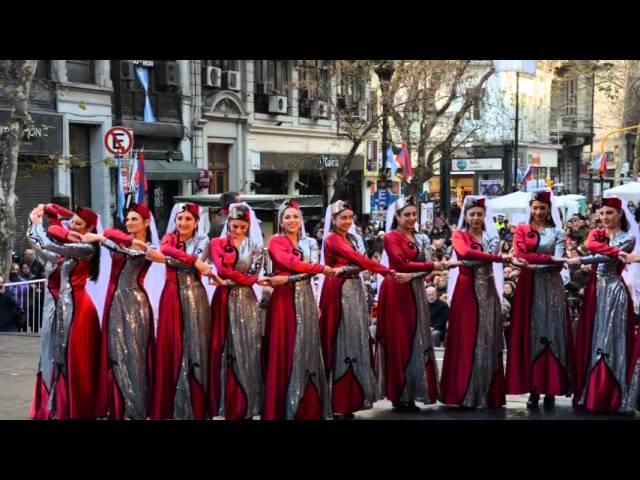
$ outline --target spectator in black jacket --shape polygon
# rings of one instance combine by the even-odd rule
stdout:
[[[449,310],[447,303],[437,298],[437,290],[433,286],[429,286],[426,290],[430,313],[433,344],[436,347],[440,347],[444,341],[446,334]]]
[[[216,238],[220,236],[228,213],[229,206],[233,203],[241,202],[240,193],[232,191],[221,193],[220,202],[220,208],[211,222],[209,234],[209,238]]]
[[[22,311],[11,295],[5,291],[4,280],[0,275],[0,332],[17,332],[21,326],[20,323],[22,316]]]

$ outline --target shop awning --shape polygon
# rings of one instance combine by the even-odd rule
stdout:
[[[196,167],[193,163],[185,161],[175,161],[171,162],[156,160],[145,160],[145,170],[148,180],[197,180],[200,176],[200,169]]]
[[[241,194],[241,200],[245,202],[255,210],[276,211],[282,202],[287,199],[291,199],[299,203],[301,208],[323,208],[323,199],[321,195],[278,195],[256,194]],[[190,202],[198,205],[212,207],[220,207],[220,194],[205,194],[203,195],[177,196],[173,200],[180,202]]]

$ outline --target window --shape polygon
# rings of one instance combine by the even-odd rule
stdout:
[[[566,100],[565,115],[576,115],[577,93],[577,79],[572,79],[567,81],[566,86]]]
[[[311,105],[314,100],[324,101],[328,101],[330,94],[329,65],[327,61],[317,60],[305,60],[298,67],[299,73],[298,77],[300,86],[299,101],[299,117],[311,117]]]
[[[66,60],[67,72],[67,78],[69,82],[91,84],[95,83],[95,76],[94,71],[95,69],[93,60]]]
[[[211,182],[209,190],[210,194],[222,193],[228,190],[229,180],[228,182],[229,172],[229,155],[230,145],[226,144],[214,144],[212,143],[208,145],[208,157],[209,169],[211,173]]]
[[[224,71],[239,71],[239,61],[235,60],[203,60],[202,63],[203,66],[211,66],[219,68]]]
[[[256,83],[259,84],[270,83],[273,89],[273,92],[265,92],[266,94],[287,95],[289,76],[289,62],[285,60],[257,60],[255,63],[255,72]]]
[[[38,60],[37,68],[34,77],[38,79],[46,80],[50,78],[50,61],[46,60]]]
[[[72,205],[81,206],[91,206],[91,185],[90,142],[91,127],[86,125],[69,124],[69,146],[72,159],[71,165]]]

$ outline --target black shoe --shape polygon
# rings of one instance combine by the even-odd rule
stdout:
[[[538,393],[534,393],[532,392],[529,397],[528,401],[527,402],[527,407],[528,409],[537,408],[540,396]]]
[[[553,408],[555,405],[555,397],[552,395],[545,395],[543,402],[543,406],[546,408]]]
[[[408,402],[405,408],[405,411],[409,413],[418,413],[422,410],[413,402]]]
[[[355,415],[352,413],[348,413],[350,414],[334,414],[333,417],[334,420],[351,420],[355,418]]]

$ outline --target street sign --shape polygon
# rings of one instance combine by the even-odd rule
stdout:
[[[117,126],[110,129],[105,135],[104,143],[107,150],[112,154],[118,156],[123,156],[130,152],[133,146],[133,134],[128,128]]]

